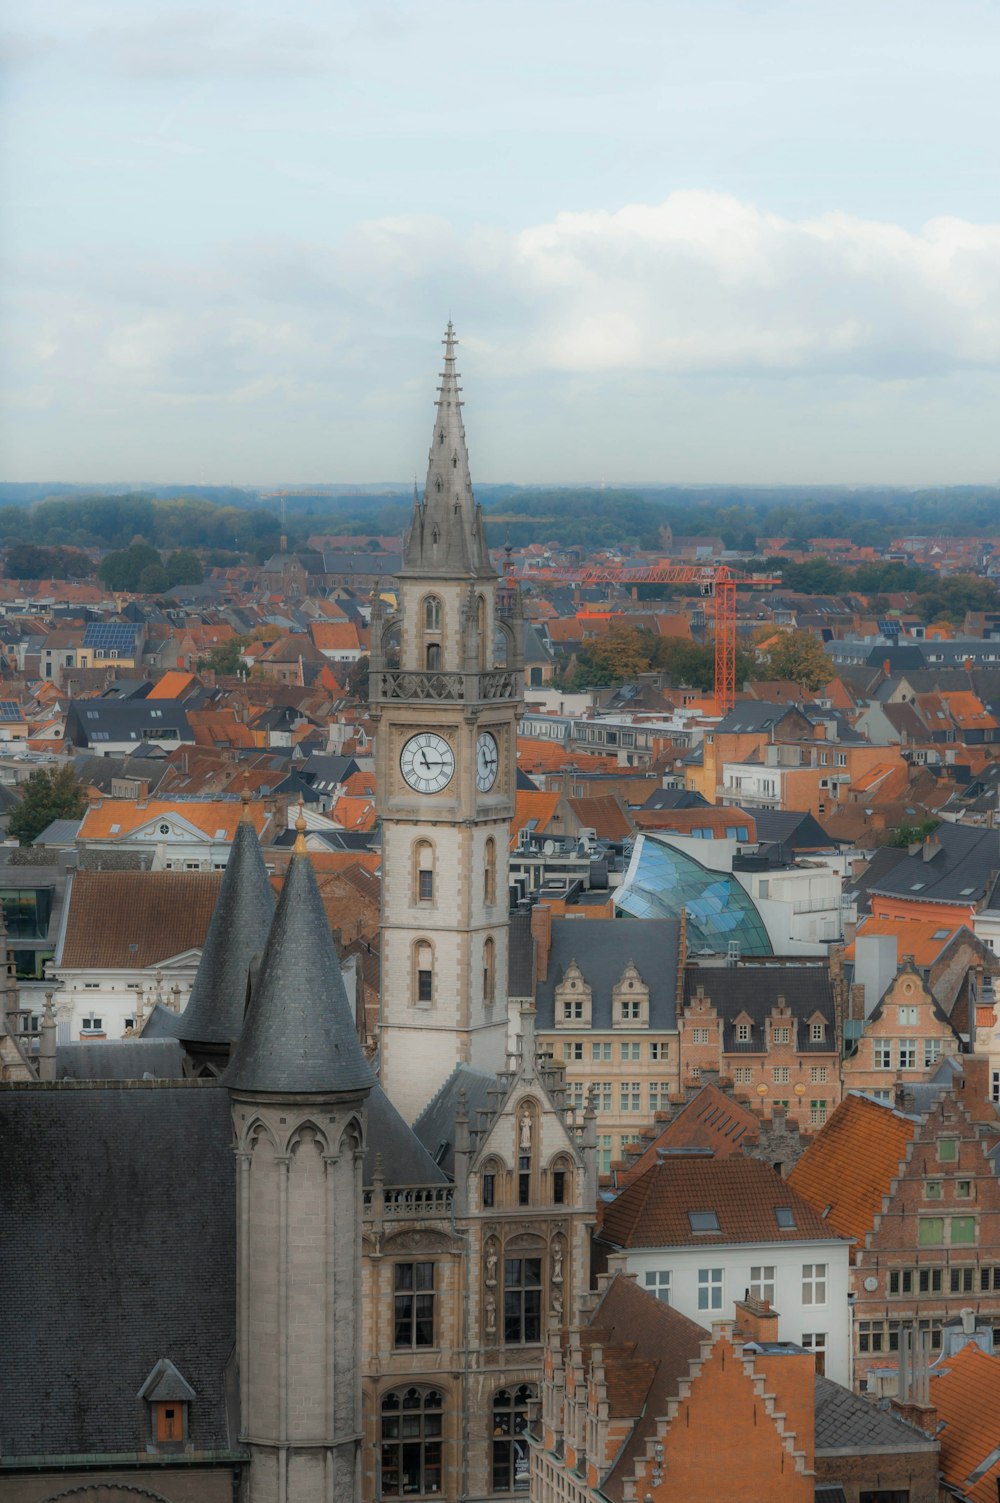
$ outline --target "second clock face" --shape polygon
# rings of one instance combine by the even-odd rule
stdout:
[[[493,735],[484,731],[478,737],[476,747],[476,779],[478,791],[487,792],[492,788],[497,778],[499,758],[497,742]]]
[[[455,757],[452,747],[445,738],[435,733],[427,732],[414,735],[404,744],[400,757],[400,768],[403,776],[409,786],[419,793],[430,794],[439,792],[447,786],[455,772]]]

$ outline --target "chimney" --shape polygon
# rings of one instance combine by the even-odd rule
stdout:
[[[535,945],[536,978],[540,982],[547,980],[548,960],[551,943],[552,912],[545,903],[538,903],[531,910],[531,932]]]
[[[771,1307],[769,1301],[760,1299],[751,1295],[747,1291],[743,1300],[735,1303],[735,1328],[742,1340],[763,1343],[770,1343],[779,1341],[779,1313]]]
[[[890,660],[886,659],[883,660],[882,669],[884,676],[887,678],[891,676],[891,667]]]

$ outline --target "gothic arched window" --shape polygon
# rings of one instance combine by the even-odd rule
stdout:
[[[424,630],[436,632],[441,630],[441,600],[435,596],[427,596],[424,601]]]
[[[486,1005],[491,1006],[495,999],[495,943],[491,937],[487,937],[484,942],[483,951],[483,1000]]]
[[[442,1490],[442,1455],[443,1395],[436,1389],[424,1390],[412,1387],[404,1390],[395,1390],[384,1395],[381,1405],[381,1498],[389,1498],[440,1494]]]
[[[427,672],[438,672],[441,668],[441,644],[436,642],[427,643],[425,658],[425,664]]]
[[[428,840],[421,840],[414,843],[413,850],[413,883],[412,902],[416,904],[432,903],[435,897],[435,871],[434,848]]]
[[[434,977],[433,948],[428,940],[419,940],[414,946],[414,1001],[419,1006],[430,1007],[434,1000]]]
[[[483,896],[484,904],[490,906],[496,902],[496,844],[493,837],[487,837],[484,848],[484,891]]]
[[[522,1384],[515,1389],[503,1388],[494,1394],[492,1420],[492,1488],[493,1492],[528,1493],[530,1479],[529,1448],[526,1437],[529,1415],[529,1406],[536,1398],[536,1390],[532,1385]]]

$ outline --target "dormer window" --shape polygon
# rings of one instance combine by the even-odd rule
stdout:
[[[170,1452],[187,1449],[189,1441],[189,1411],[196,1398],[195,1392],[170,1359],[165,1357],[158,1360],[136,1397],[146,1406],[146,1450]]]
[[[736,1033],[737,1042],[749,1042],[751,1034],[751,1024],[744,1022],[737,1024]]]
[[[821,1022],[813,1022],[810,1027],[810,1038],[812,1042],[823,1042],[825,1035],[825,1025]]]

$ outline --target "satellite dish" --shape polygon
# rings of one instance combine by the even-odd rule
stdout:
[[[548,838],[543,845],[543,854],[549,856],[553,855],[556,849],[554,841]]]

